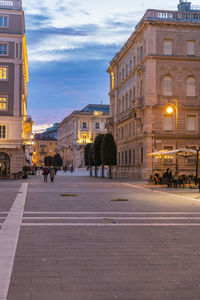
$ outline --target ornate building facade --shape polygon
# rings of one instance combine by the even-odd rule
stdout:
[[[26,147],[31,146],[31,140],[29,141],[32,129],[32,122],[31,118],[27,116],[27,83],[29,79],[28,74],[28,69],[26,45],[24,13],[21,0],[0,1],[0,177],[14,178],[17,173],[21,171],[26,162]]]
[[[106,125],[107,118],[109,117],[109,105],[101,105],[91,104],[86,106],[86,107],[79,111],[75,111],[67,117],[59,124],[58,129],[58,144],[59,152],[63,160],[63,165],[68,167],[72,164],[75,169],[79,168],[84,166],[84,148],[87,143],[93,143],[95,138],[98,134],[107,132]]]
[[[147,155],[152,152],[164,149],[169,150],[185,147],[200,147],[200,141],[199,137],[200,131],[200,10],[196,7],[192,7],[190,2],[179,1],[178,11],[154,10],[148,10],[143,17],[126,43],[111,61],[108,71],[110,75],[110,96],[111,116],[109,128],[114,134],[118,150],[118,165],[117,170],[118,176],[128,176],[138,178],[146,178],[156,170],[161,170],[160,160]],[[194,168],[192,160],[179,160],[180,172],[193,172]],[[175,159],[164,159],[164,167],[170,166],[174,172],[175,164]],[[174,113],[168,114],[166,108],[169,103],[174,107]]]

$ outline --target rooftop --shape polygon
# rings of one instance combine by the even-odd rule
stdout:
[[[22,0],[0,0],[0,9],[13,10],[22,10]]]

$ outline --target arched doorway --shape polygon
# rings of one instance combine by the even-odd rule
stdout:
[[[0,178],[9,178],[10,174],[10,158],[8,154],[1,152],[0,155]]]

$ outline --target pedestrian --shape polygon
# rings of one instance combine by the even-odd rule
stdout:
[[[48,183],[47,182],[49,172],[48,168],[45,167],[43,170],[44,182]]]
[[[73,170],[73,165],[71,163],[70,167],[70,171],[72,174]]]
[[[169,167],[168,169],[167,167],[167,175],[166,173],[167,180],[167,184],[168,188],[172,188],[172,180],[173,180],[172,176],[172,172]]]
[[[54,168],[51,168],[50,171],[50,177],[52,183],[54,180],[55,175],[55,171]]]

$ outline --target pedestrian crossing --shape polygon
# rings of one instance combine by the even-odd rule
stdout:
[[[31,211],[27,212],[24,212],[21,225],[22,226],[87,226],[99,227],[106,226],[111,226],[115,227],[119,226],[123,227],[138,226],[136,227],[143,226],[200,226],[200,212],[48,212],[36,212]],[[4,223],[7,217],[8,212],[0,212],[0,228]]]
[[[91,226],[95,227],[110,226],[115,227],[122,226],[120,227],[131,226],[187,226],[200,226],[200,212],[24,212],[21,226]]]

